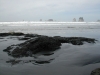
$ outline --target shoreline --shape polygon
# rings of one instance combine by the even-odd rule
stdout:
[[[35,22],[31,21],[33,22],[29,21],[24,21],[26,22],[0,22],[0,26],[4,26],[2,25],[6,26],[4,25],[8,26],[6,25],[11,26],[12,23],[13,25],[12,26],[16,25],[15,26],[17,25],[20,26],[20,25],[23,26],[27,25],[25,26],[46,26],[44,25],[49,26],[53,26],[57,25],[55,26],[60,25],[75,25],[73,26],[77,25],[81,25],[79,26],[84,25],[82,26],[87,25],[100,25],[100,22],[50,22],[46,21],[42,22],[39,21]]]

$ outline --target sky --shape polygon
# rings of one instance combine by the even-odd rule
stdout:
[[[72,18],[76,18],[77,22],[79,18],[79,17],[83,17],[85,22],[90,22],[94,21],[94,22],[100,19],[100,0],[0,0],[0,22],[13,21],[39,21],[41,19],[44,21],[50,19],[52,19],[56,21],[71,21],[74,19]]]

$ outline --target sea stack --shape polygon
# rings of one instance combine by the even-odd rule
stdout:
[[[76,22],[76,18],[75,19],[74,17],[73,22]]]
[[[80,17],[79,20],[79,22],[84,22],[84,21],[83,17]]]

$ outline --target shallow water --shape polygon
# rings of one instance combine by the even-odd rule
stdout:
[[[53,36],[57,36],[72,37],[70,36],[85,37],[94,38],[98,40],[95,44],[92,44],[86,43],[83,45],[77,46],[79,45],[66,44],[68,43],[62,44],[61,49],[55,50],[57,51],[52,52],[50,52],[54,54],[48,55],[43,55],[43,53],[41,53],[34,56],[36,57],[28,57],[18,58],[14,58],[10,56],[5,52],[2,51],[7,48],[9,46],[14,44],[18,44],[23,42],[25,41],[19,41],[16,36],[14,37],[9,36],[7,37],[0,37],[0,75],[90,75],[91,71],[94,69],[99,67],[100,63],[100,33],[100,27],[99,25],[93,26],[95,25],[91,26],[87,25],[88,26],[80,26],[74,25],[72,26],[48,26],[28,26],[30,27],[24,26],[6,26],[1,26],[0,28],[0,32],[10,32],[14,31],[17,32],[30,33],[34,33],[44,35]],[[15,64],[9,63],[6,62],[10,60],[11,59],[21,60],[21,62]],[[33,60],[30,62],[28,61]],[[37,61],[38,63],[35,62]],[[45,61],[47,62],[42,62]]]

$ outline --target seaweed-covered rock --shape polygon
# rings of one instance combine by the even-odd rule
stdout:
[[[98,69],[93,70],[90,75],[100,75],[100,68],[96,68]]]

